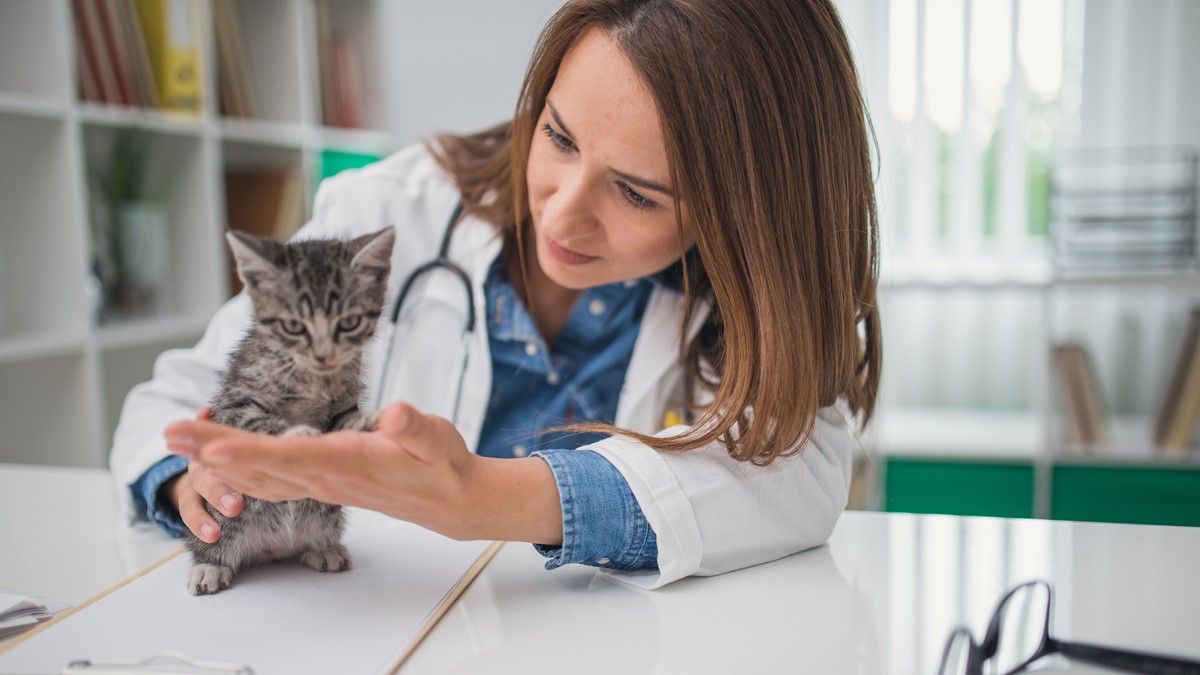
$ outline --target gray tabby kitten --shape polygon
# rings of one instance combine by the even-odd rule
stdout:
[[[339,429],[373,430],[378,413],[365,414],[358,409],[362,386],[362,350],[374,333],[383,305],[395,233],[390,228],[347,241],[317,240],[284,244],[242,233],[227,233],[239,274],[254,305],[255,323],[231,357],[218,394],[212,405],[212,420],[218,423],[256,432],[285,436],[312,435]],[[227,518],[206,503],[207,512],[220,524],[221,537],[211,545],[186,532],[186,544],[194,559],[187,586],[193,595],[215,593],[230,586],[234,573],[251,564],[293,558],[319,571],[339,572],[350,568],[351,557],[340,541],[344,525],[343,507],[306,499],[274,503],[245,496],[245,510],[235,518]]]

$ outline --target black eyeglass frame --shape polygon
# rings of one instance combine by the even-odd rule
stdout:
[[[1053,588],[1046,580],[1032,580],[1020,584],[1013,588],[1001,599],[992,615],[982,642],[976,643],[968,627],[960,626],[951,633],[945,644],[938,674],[944,673],[951,649],[960,635],[965,635],[968,646],[966,675],[983,675],[983,664],[995,657],[999,644],[1000,625],[1005,605],[1019,592],[1028,587],[1043,586],[1048,594],[1040,644],[1031,657],[1002,675],[1010,675],[1021,672],[1040,659],[1053,654],[1061,654],[1069,658],[1122,671],[1152,675],[1200,675],[1200,662],[1192,660],[1083,643],[1059,640],[1050,636],[1049,631],[1053,600]]]

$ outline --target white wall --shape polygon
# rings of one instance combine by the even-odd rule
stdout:
[[[465,132],[478,130],[511,118],[519,89],[535,40],[551,15],[562,4],[562,0],[414,0],[379,3],[379,47],[383,60],[385,125],[404,145],[439,131]]]
[[[1084,35],[1078,146],[1094,147],[1187,145],[1200,148],[1200,40],[1195,39],[1200,27],[1200,3],[1193,0],[1087,0],[1084,6]]]

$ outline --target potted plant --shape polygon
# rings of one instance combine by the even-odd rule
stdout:
[[[169,235],[165,208],[162,202],[162,188],[165,183],[160,175],[152,182],[152,147],[150,135],[138,128],[121,128],[116,131],[103,161],[96,157],[89,167],[91,182],[101,208],[94,221],[94,242],[97,274],[105,290],[104,314],[131,314],[153,311],[167,273]]]

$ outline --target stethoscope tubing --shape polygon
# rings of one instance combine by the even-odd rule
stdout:
[[[394,302],[389,318],[390,331],[387,337],[388,341],[381,366],[379,384],[377,388],[375,410],[380,408],[384,391],[384,386],[393,356],[396,330],[403,307],[414,284],[421,276],[437,269],[442,269],[451,273],[461,282],[467,301],[466,317],[461,338],[464,346],[462,362],[454,401],[452,422],[457,422],[459,402],[468,362],[469,350],[469,338],[474,332],[477,322],[474,291],[470,277],[463,268],[449,259],[448,254],[450,239],[454,226],[462,214],[463,206],[460,200],[456,206],[447,223],[436,257],[418,266],[406,277]]]

